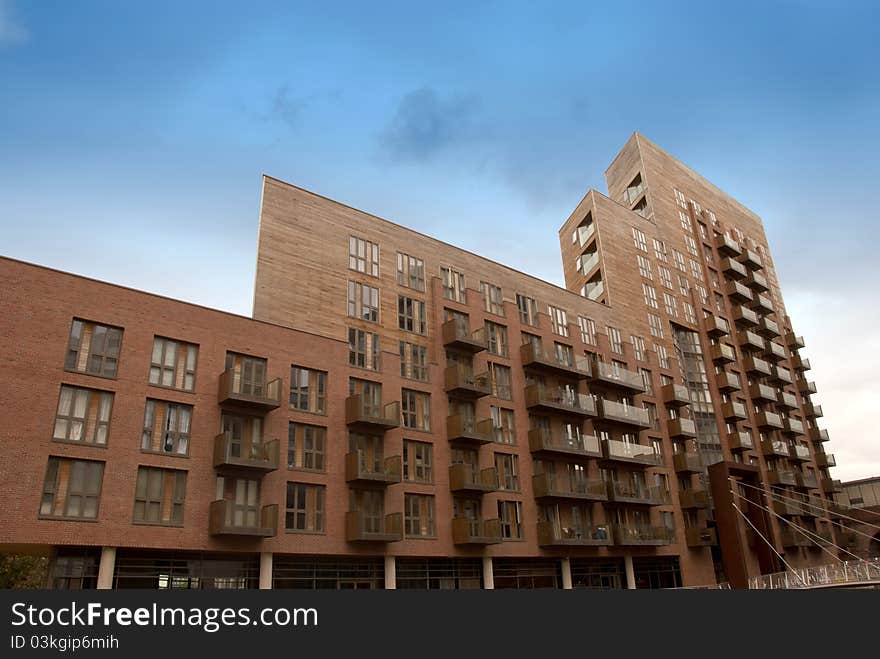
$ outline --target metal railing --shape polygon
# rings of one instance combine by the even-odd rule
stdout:
[[[880,556],[867,560],[856,560],[821,566],[816,566],[754,577],[749,580],[749,589],[804,589],[874,583],[880,584]]]

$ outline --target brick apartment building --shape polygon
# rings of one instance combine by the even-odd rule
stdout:
[[[244,588],[631,588],[705,585],[779,570],[779,554],[793,567],[827,562],[820,548],[834,546],[837,481],[830,477],[814,384],[805,378],[810,367],[784,307],[760,218],[639,134],[634,134],[607,170],[608,197],[591,189],[559,230],[565,289],[267,176],[263,178],[253,319],[7,259],[0,260],[0,323],[5,415],[0,422],[1,550],[51,555],[49,587]]]

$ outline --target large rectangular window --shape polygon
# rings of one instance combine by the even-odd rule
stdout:
[[[520,321],[522,324],[535,327],[538,326],[538,312],[536,300],[534,298],[517,293],[516,299],[520,317]]]
[[[154,336],[149,377],[149,384],[187,391],[193,391],[197,364],[198,349],[197,345]]]
[[[481,292],[483,296],[484,304],[484,310],[495,315],[504,316],[503,296],[501,287],[492,284],[487,282],[481,282]]]
[[[516,443],[515,415],[513,410],[490,405],[490,414],[493,424],[494,442],[512,445]]]
[[[50,457],[48,461],[41,498],[40,517],[60,517],[74,519],[97,519],[104,466],[103,462]]]
[[[287,484],[285,514],[285,530],[293,532],[324,533],[325,486],[321,485],[289,482]]]
[[[403,424],[405,428],[430,431],[430,394],[406,389],[402,389],[402,406]]]
[[[287,465],[289,469],[295,469],[324,472],[326,468],[325,462],[326,448],[326,427],[299,423],[289,422],[288,427],[288,440]]]
[[[398,309],[399,329],[423,335],[426,334],[426,306],[424,301],[404,296],[398,296]]]
[[[442,266],[440,269],[442,290],[444,298],[464,304],[466,304],[466,291],[464,274],[449,267]]]
[[[498,514],[501,525],[501,534],[503,539],[522,539],[522,519],[521,502],[517,501],[506,501],[500,500],[497,502],[498,510]]]
[[[350,235],[350,246],[349,269],[375,277],[379,277],[379,248],[378,244]]]
[[[511,368],[491,362],[489,364],[489,372],[494,396],[501,399],[508,400],[512,400],[511,377]]]
[[[348,316],[371,322],[379,322],[379,289],[359,282],[348,281]]]
[[[193,406],[148,399],[146,403],[141,444],[141,450],[145,452],[187,455],[189,448]]]
[[[429,443],[409,440],[404,440],[403,445],[403,458],[404,480],[412,482],[427,483],[433,483],[432,463],[433,445]]]
[[[507,329],[505,326],[489,321],[485,321],[485,330],[488,353],[504,357],[508,357]]]
[[[581,338],[583,343],[590,345],[596,345],[596,326],[594,320],[583,316],[578,316],[578,322],[581,332]]]
[[[498,477],[499,490],[516,491],[520,491],[518,460],[518,456],[505,453],[495,453],[495,464]]]
[[[435,537],[434,510],[434,497],[430,495],[412,494],[406,493],[405,498],[405,510],[404,514],[405,524],[405,537]]]
[[[422,381],[428,381],[427,347],[420,345],[411,343],[404,341],[400,341],[399,345],[401,372],[401,377]]]
[[[266,395],[266,381],[267,359],[230,352],[227,352],[225,368],[232,371],[233,381],[233,391],[239,394],[260,398]]]
[[[95,375],[116,378],[123,330],[118,328],[78,319],[74,319],[71,326],[65,363],[65,369]]]
[[[178,526],[183,525],[184,506],[187,471],[139,466],[137,476],[133,520],[137,523]]]
[[[425,288],[424,265],[423,260],[406,254],[397,252],[397,280],[399,285],[419,291],[424,292]]]
[[[321,414],[326,414],[327,388],[327,372],[295,366],[292,366],[290,384],[290,407],[293,409]]]
[[[108,438],[110,417],[114,394],[85,388],[62,385],[58,404],[52,438],[57,441],[67,441],[102,446],[106,446]]]
[[[548,311],[551,322],[551,329],[553,333],[564,337],[568,336],[567,314],[565,310],[548,304]]]
[[[348,328],[349,354],[349,364],[355,367],[378,371],[380,364],[379,358],[380,352],[379,333],[368,332],[362,329]]]

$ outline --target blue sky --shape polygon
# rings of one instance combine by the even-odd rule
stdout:
[[[556,230],[589,187],[605,190],[603,171],[633,130],[637,129],[762,215],[792,320],[806,339],[841,479],[880,475],[875,405],[880,395],[878,261],[872,239],[878,225],[877,201],[871,193],[880,172],[880,47],[874,30],[880,16],[877,2],[630,3],[616,8],[590,3],[446,2],[418,8],[415,3],[167,2],[137,3],[0,0],[0,213],[2,254],[246,314],[251,305],[261,173],[267,173],[561,284]],[[174,236],[162,252],[150,248],[156,236]]]

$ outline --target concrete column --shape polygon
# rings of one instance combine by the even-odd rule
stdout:
[[[261,552],[260,557],[259,588],[261,590],[265,590],[272,589],[273,585],[273,552]]]
[[[396,589],[396,560],[394,556],[384,556],[384,586],[386,590]]]
[[[567,556],[561,559],[562,587],[564,589],[572,589],[572,581],[570,560]]]
[[[482,556],[483,572],[483,577],[484,589],[494,589],[494,575],[492,557],[490,556]]]
[[[637,587],[635,581],[633,562],[632,556],[628,555],[624,557],[625,565],[626,581],[626,585],[627,589],[636,589]]]
[[[101,553],[98,575],[97,588],[103,590],[108,589],[112,589],[113,585],[113,578],[115,569],[116,551],[116,547],[103,547]]]

